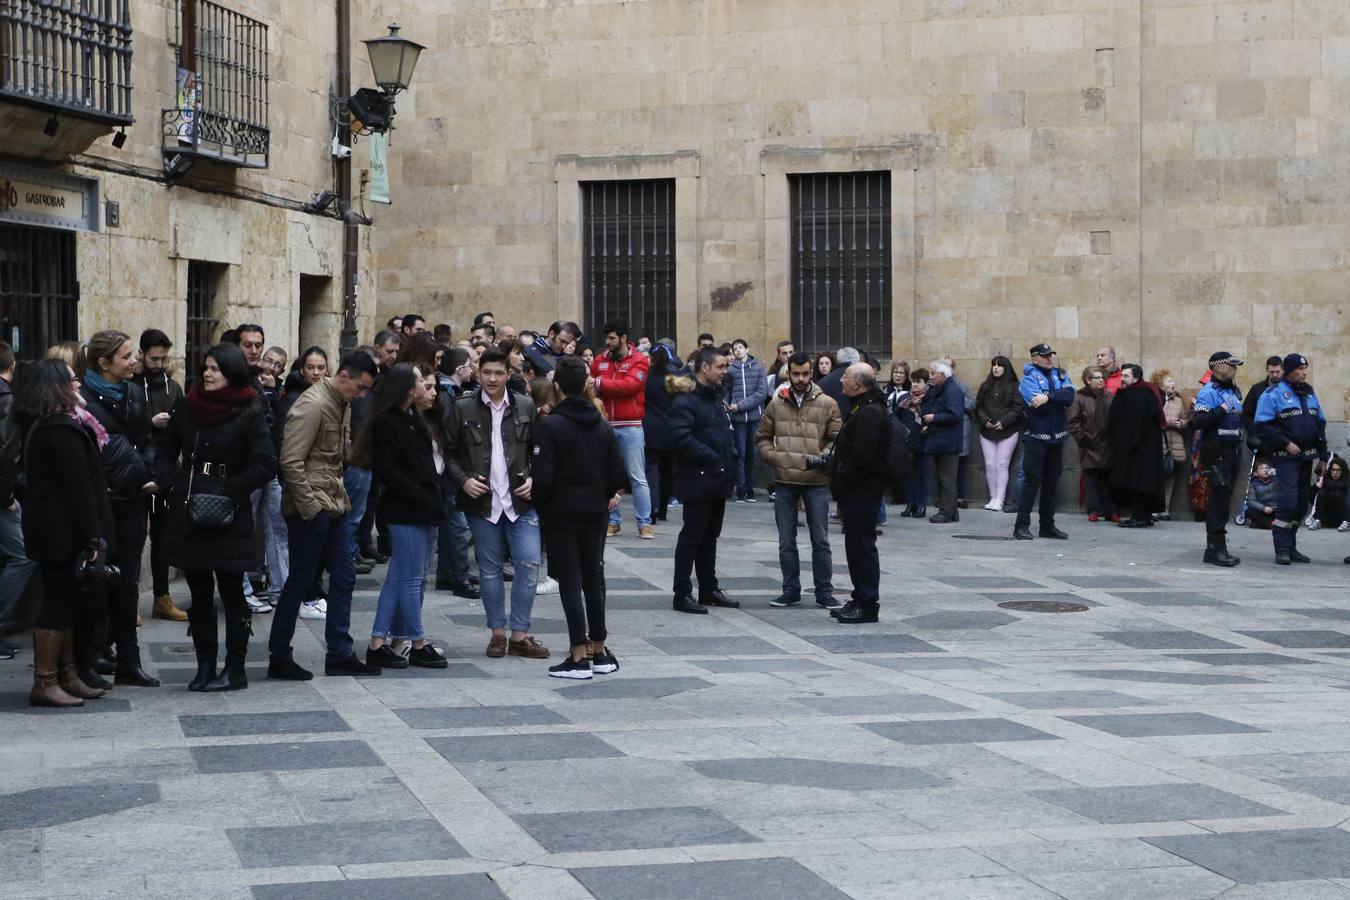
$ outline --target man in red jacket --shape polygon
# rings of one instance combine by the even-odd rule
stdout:
[[[643,421],[645,410],[645,392],[649,369],[648,358],[630,345],[627,323],[612,319],[603,325],[606,352],[595,356],[591,371],[596,393],[603,404],[606,417],[613,428],[630,484],[639,536],[643,539],[654,539],[650,492],[645,473],[646,466]],[[621,511],[617,506],[609,512],[608,535],[618,535],[621,530]]]

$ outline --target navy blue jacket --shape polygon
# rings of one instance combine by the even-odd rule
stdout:
[[[1192,425],[1201,444],[1213,443],[1227,445],[1239,445],[1242,439],[1244,405],[1241,392],[1235,385],[1222,383],[1214,377],[1199,391],[1193,403]]]
[[[1020,390],[1025,407],[1026,423],[1024,439],[1044,442],[1061,443],[1068,437],[1067,409],[1073,402],[1075,391],[1066,373],[1061,368],[1044,369],[1028,362],[1024,367]],[[1038,407],[1031,407],[1031,401],[1035,396],[1044,393],[1049,397],[1049,402]]]
[[[674,478],[675,494],[684,502],[730,497],[735,485],[735,447],[730,419],[717,389],[700,384],[693,378],[672,378],[669,385],[674,396],[671,429],[672,443],[675,454]]]
[[[934,415],[934,419],[926,425],[924,452],[932,454],[959,454],[962,448],[962,424],[965,417],[965,395],[956,381],[949,377],[939,386],[931,384],[921,402],[920,416]]]
[[[687,370],[680,369],[648,378],[645,390],[645,412],[643,423],[645,446],[655,450],[666,451],[674,449],[672,430],[673,399],[667,388],[666,381],[668,377],[679,377],[687,374]]]
[[[1327,457],[1327,446],[1325,434],[1326,421],[1316,394],[1308,384],[1292,384],[1285,379],[1265,391],[1258,403],[1255,418],[1255,434],[1267,452],[1278,458],[1291,458],[1285,447],[1291,442],[1297,445],[1301,451],[1297,458],[1308,460]]]

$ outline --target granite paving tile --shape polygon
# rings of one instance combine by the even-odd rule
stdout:
[[[1265,653],[1258,651],[1242,651],[1238,652],[1227,652],[1184,654],[1165,654],[1169,658],[1173,658],[1215,666],[1240,666],[1295,665],[1313,664],[1317,661],[1279,654]]]
[[[1239,646],[1201,633],[1188,631],[1125,631],[1123,632],[1099,632],[1099,637],[1139,650],[1218,649],[1239,649]]]
[[[1131,669],[1097,669],[1095,670],[1070,670],[1068,674],[1103,680],[1192,685],[1227,685],[1260,684],[1263,680],[1246,676],[1224,675],[1204,673],[1151,671]]]
[[[267,743],[193,746],[189,749],[198,770],[204,774],[218,773],[307,769],[358,768],[374,767],[383,765],[365,742],[357,740],[339,740],[292,743]]]
[[[244,868],[267,868],[304,865],[342,865],[448,859],[466,856],[464,848],[450,836],[439,823],[430,818],[395,821],[330,822],[302,825],[237,828],[226,829],[226,833]]]
[[[1193,821],[1199,819],[1223,819],[1283,815],[1282,811],[1201,784],[1161,784],[1153,785],[1045,790],[1033,792],[1035,796],[1105,824],[1119,824],[1143,822]]]
[[[1252,831],[1226,834],[1190,835],[1145,838],[1148,843],[1238,883],[1251,884],[1326,878],[1350,878],[1350,833],[1337,828],[1316,828],[1273,831]]]
[[[251,892],[255,900],[368,900],[371,896],[385,894],[404,900],[503,900],[506,896],[488,874],[387,877],[377,879],[367,878],[301,883],[280,883],[251,886]]]
[[[908,695],[881,694],[877,695],[825,697],[797,697],[797,702],[828,715],[870,715],[947,713],[952,712],[969,712],[968,708],[939,698],[920,694]]]
[[[843,654],[860,653],[923,653],[942,652],[940,648],[912,636],[903,634],[859,634],[855,632],[844,634],[812,635],[803,635],[804,639],[830,652]],[[835,626],[842,629],[847,626]]]
[[[0,831],[50,827],[120,812],[158,803],[161,797],[159,784],[151,782],[119,784],[77,784],[38,788],[0,795]]]
[[[539,705],[521,705],[517,706],[485,706],[402,708],[394,711],[410,728],[419,729],[502,727],[522,725],[545,725],[566,724],[569,720],[550,709]]]
[[[1123,737],[1147,737],[1177,735],[1211,735],[1264,733],[1261,729],[1202,713],[1142,713],[1138,714],[1086,716],[1064,716],[1068,721]]]
[[[927,788],[943,784],[944,780],[918,768],[797,758],[774,757],[768,758],[706,760],[689,763],[690,768],[706,777],[733,781],[850,791],[893,790]]]
[[[598,810],[548,814],[518,815],[513,817],[537,842],[553,853],[608,851],[710,845],[753,843],[759,840],[713,810],[696,807],[668,807],[625,810]],[[605,822],[604,828],[576,828],[579,821]]]
[[[789,898],[796,900],[846,900],[847,896],[793,859],[757,859],[642,866],[611,866],[570,870],[573,874],[598,900],[685,900],[692,897],[744,897]]]
[[[1039,691],[996,693],[988,694],[991,698],[1029,709],[1103,708],[1127,706],[1140,706],[1151,705],[1152,701],[1113,691],[1094,691],[1090,690],[1074,691]]]
[[[179,725],[185,737],[214,737],[252,735],[272,735],[347,732],[351,728],[338,713],[332,710],[306,711],[299,710],[290,712],[256,712],[203,715],[178,715]]]
[[[1266,630],[1261,631],[1241,631],[1237,633],[1289,649],[1305,649],[1350,648],[1350,634],[1326,630]]]
[[[624,756],[621,752],[594,735],[588,733],[574,732],[551,734],[520,734],[497,736],[467,736],[426,738],[427,743],[451,763],[468,762],[523,760],[562,760],[567,759]]]
[[[902,744],[950,744],[1022,741],[1059,740],[1056,736],[1010,720],[997,718],[975,718],[865,724],[861,726],[876,734]]]

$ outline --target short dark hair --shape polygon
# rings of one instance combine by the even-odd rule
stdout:
[[[139,349],[144,352],[157,347],[171,348],[173,345],[169,337],[162,330],[151,328],[142,332],[139,339]]]
[[[500,363],[509,371],[509,361],[505,353],[498,349],[493,347],[488,347],[479,358],[478,363],[480,370],[484,366],[490,363]]]
[[[565,331],[568,331],[576,336],[579,333],[571,330],[568,323],[562,320],[557,320],[550,325],[547,330],[549,334],[560,334]]]
[[[748,341],[743,338],[736,338],[731,342],[731,346],[733,347],[738,344],[744,345],[748,350]]]
[[[349,377],[358,377],[362,374],[370,375],[373,379],[378,373],[378,368],[374,359],[367,353],[360,351],[353,351],[342,357],[337,372],[347,372]]]
[[[715,340],[712,334],[707,332],[699,334],[697,340],[700,342],[706,340],[711,341]]]
[[[579,396],[584,392],[588,376],[587,366],[579,357],[566,357],[558,361],[554,371],[554,382],[566,397],[572,397]]]
[[[1122,368],[1130,369],[1133,374],[1136,381],[1144,381],[1144,373],[1142,368],[1140,365],[1131,363],[1132,364],[1127,364]]]
[[[204,371],[206,358],[213,359],[230,387],[236,388],[250,386],[252,382],[252,376],[246,359],[237,345],[223,342],[210,347],[203,355],[202,371]],[[201,377],[201,370],[197,376]]]
[[[787,359],[788,367],[805,365],[810,366],[814,369],[812,357],[808,353],[801,351],[796,351]]]
[[[1266,367],[1283,367],[1283,361],[1282,357],[1276,356],[1269,356],[1265,363]]]
[[[374,346],[378,348],[391,341],[402,344],[402,336],[396,331],[387,329],[377,333],[374,340]]]
[[[496,335],[496,329],[494,325],[486,323],[481,323],[474,326],[471,330],[471,332],[482,331],[486,332],[489,338],[495,339]]]
[[[605,322],[602,327],[602,334],[606,335],[613,333],[620,337],[628,338],[629,334],[628,326],[625,321],[618,319],[612,319]]]
[[[10,344],[6,342],[0,342],[0,372],[6,372],[12,369],[16,364],[16,357]]]
[[[403,316],[400,323],[400,327],[405,330],[413,326],[419,321],[425,322],[425,318],[418,314],[414,313],[410,313]]]
[[[777,344],[777,349],[781,350],[786,347],[795,346],[794,342],[791,340],[780,340]]]
[[[445,343],[449,341],[452,335],[452,326],[448,323],[440,323],[434,326],[433,332],[433,336],[438,343]]]
[[[491,310],[478,312],[473,321],[473,327],[475,328],[482,324],[488,317],[495,319],[495,314]]]
[[[241,336],[244,332],[257,333],[265,340],[266,337],[264,329],[261,325],[254,323],[244,323],[237,326],[234,330]]]
[[[468,364],[469,358],[469,351],[462,347],[454,347],[446,350],[442,357],[440,368],[440,372],[448,376],[453,376],[456,370],[461,366]]]
[[[239,330],[235,328],[231,328],[223,331],[220,337],[220,341],[224,343],[229,343],[238,345],[239,341]]]
[[[693,355],[692,363],[695,373],[699,372],[704,366],[714,363],[716,359],[726,355],[720,348],[713,346],[705,346],[697,349]]]

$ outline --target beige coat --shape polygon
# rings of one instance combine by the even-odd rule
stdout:
[[[303,392],[290,409],[285,426],[279,462],[283,482],[282,515],[298,512],[304,520],[312,520],[318,513],[343,514],[350,510],[350,502],[344,486],[344,451],[348,404],[331,384],[329,378]]]
[[[837,403],[813,383],[809,387],[799,407],[791,392],[790,384],[777,388],[765,408],[756,432],[756,447],[762,459],[773,468],[775,482],[799,485],[826,485],[829,480],[826,472],[806,469],[804,460],[807,455],[820,455],[832,449],[842,426],[842,417]]]
[[[1164,455],[1170,455],[1176,462],[1184,462],[1187,458],[1186,438],[1184,433],[1189,424],[1192,412],[1192,405],[1178,393],[1168,400],[1164,400],[1164,412],[1166,421],[1179,420],[1182,424],[1182,429],[1166,428],[1163,432]]]

